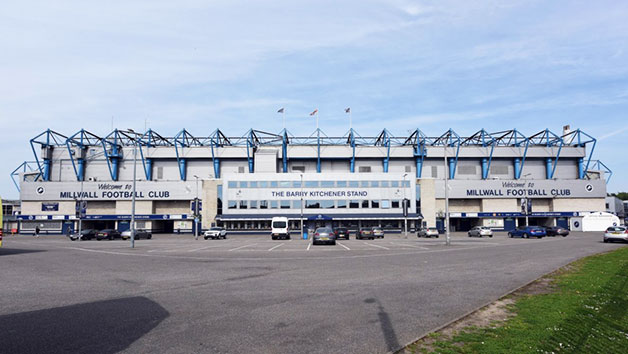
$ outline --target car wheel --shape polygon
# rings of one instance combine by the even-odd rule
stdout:
[[[562,235],[562,237],[567,237],[567,235]]]
[[[494,235],[489,235],[489,238],[492,238],[493,236]]]
[[[148,239],[152,239],[152,235],[148,235],[147,238]]]
[[[512,233],[508,232],[508,237],[511,238],[513,237]]]
[[[523,237],[527,239],[528,237],[529,239],[529,236],[526,232],[525,234],[524,232]]]
[[[333,244],[331,245],[334,245],[335,247],[336,243],[335,241],[331,243]]]
[[[609,242],[605,237],[603,241],[604,243],[608,243]]]

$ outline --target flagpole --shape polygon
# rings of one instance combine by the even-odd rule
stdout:
[[[286,128],[285,119],[285,112],[283,109],[282,111],[283,126],[284,132]]]
[[[352,113],[350,109],[349,113],[350,117],[350,130],[352,130]]]

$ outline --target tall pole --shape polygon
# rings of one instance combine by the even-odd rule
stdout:
[[[133,166],[133,185],[132,190],[131,225],[131,248],[134,248],[135,242],[135,231],[136,233],[135,224],[136,198],[136,176],[137,154],[137,139],[134,142],[134,153],[133,157],[134,161]]]
[[[85,169],[85,165],[83,165],[83,174],[81,177],[80,193],[79,204],[79,210],[78,231],[78,239],[79,241],[81,237],[82,227],[82,220],[83,202],[84,197],[83,194],[84,187],[83,189],[84,183]]]
[[[303,174],[300,174],[301,181],[300,206],[300,210],[301,208],[300,215],[300,221],[301,235],[301,239],[303,239],[304,233],[303,213],[303,201],[304,203],[303,196]]]
[[[285,119],[285,110],[282,109],[282,114],[283,126],[284,132],[286,128]]]
[[[404,205],[402,209],[404,212],[404,237],[407,238],[407,219],[408,209],[408,204],[406,200],[406,178],[408,174],[406,172],[403,176],[403,183],[402,187],[403,193],[403,201]]]
[[[445,182],[445,221],[446,241],[446,245],[449,246],[450,244],[450,227],[449,210],[448,181],[449,177],[448,175],[449,171],[447,157],[447,153],[448,143],[444,147]]]
[[[196,174],[194,176],[196,180],[196,194],[194,211],[195,211],[194,221],[195,225],[194,226],[195,240],[198,240],[198,222],[199,212],[198,214],[199,208],[199,191],[198,184],[199,178]]]

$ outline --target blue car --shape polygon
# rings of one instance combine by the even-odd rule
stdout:
[[[520,226],[515,229],[508,232],[508,236],[512,238],[516,236],[525,238],[534,237],[541,238],[546,236],[546,232],[545,228],[537,226]]]

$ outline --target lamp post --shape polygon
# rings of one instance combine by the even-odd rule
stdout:
[[[525,194],[524,203],[524,208],[522,208],[524,212],[525,216],[525,221],[527,227],[529,224],[529,213],[528,202],[529,202],[527,193],[525,193]],[[523,178],[526,186],[524,188],[524,192],[526,191],[527,185],[527,181],[526,177],[530,176],[532,174],[530,173],[526,173],[528,174],[524,174]]]
[[[303,201],[304,203],[303,196],[303,175],[301,172],[300,177],[301,181],[300,188],[301,186],[300,197],[300,221],[301,235],[301,239],[303,239],[304,234],[303,215]]]
[[[402,187],[403,195],[403,202],[404,204],[402,209],[404,216],[404,237],[407,238],[407,224],[408,204],[406,198],[406,178],[408,174],[409,173],[405,173],[403,176],[403,183]]]
[[[445,178],[445,223],[446,241],[446,245],[449,246],[450,244],[450,230],[449,226],[450,222],[449,215],[449,207],[448,202],[449,204],[448,187],[448,173],[449,173],[447,157],[447,153],[448,143],[444,147],[444,172]]]
[[[81,176],[80,191],[80,197],[78,203],[79,211],[78,230],[78,240],[81,240],[82,224],[83,199],[84,199],[83,193],[84,187],[85,169],[85,165],[83,165],[83,175]]]
[[[198,184],[199,178],[197,175],[193,175],[196,181],[196,193],[194,209],[194,234],[195,240],[198,240],[198,222],[199,212],[198,214],[199,208],[199,191]]]
[[[136,231],[135,224],[136,199],[136,177],[137,155],[137,141],[138,140],[134,139],[133,158],[133,174],[132,195],[131,218],[131,230],[130,245],[133,249],[135,245],[135,235]],[[137,135],[132,128],[127,130],[132,133]]]

